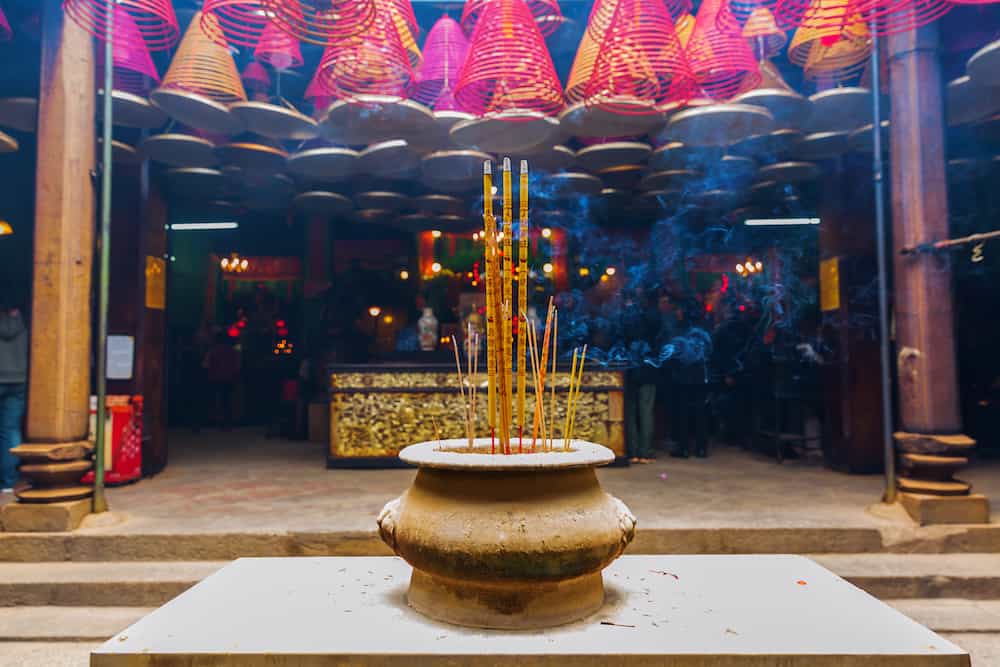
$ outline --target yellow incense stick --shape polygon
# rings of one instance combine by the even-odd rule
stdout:
[[[519,230],[518,275],[518,298],[517,305],[521,315],[519,320],[517,361],[518,373],[518,416],[519,448],[523,439],[523,432],[525,421],[526,399],[526,359],[525,355],[527,338],[526,331],[530,325],[527,315],[528,259],[528,164],[526,160],[521,160],[520,167],[520,207]]]
[[[503,321],[503,343],[505,363],[501,370],[507,375],[505,400],[509,411],[511,407],[513,383],[511,378],[512,368],[512,323],[511,319],[513,296],[513,260],[512,253],[513,247],[512,178],[510,158],[505,157],[503,161],[502,175],[503,183],[503,303],[507,305],[508,312]]]
[[[573,394],[573,380],[576,374],[577,361],[578,357],[578,349],[574,348],[573,353],[571,370],[569,391],[567,393],[566,408],[563,432],[564,448],[569,434],[570,414],[571,403]]]
[[[555,426],[555,408],[556,386],[557,375],[556,371],[558,351],[558,311],[554,311],[553,325],[552,348],[552,384],[550,402],[550,418],[549,422],[552,441],[550,448],[554,446]]]
[[[541,377],[542,375],[538,349],[537,333],[532,326],[526,333],[527,344],[532,368],[532,378],[534,386],[534,391],[536,399],[532,441],[532,451],[534,451],[539,425],[541,428],[544,440],[545,435],[544,411],[542,408],[542,403],[543,391]]]
[[[571,407],[571,411],[569,431],[569,438],[564,443],[565,449],[569,450],[569,442],[572,438],[572,435],[575,428],[575,418],[582,382],[584,365],[587,351],[587,345],[584,345],[580,359],[579,367],[577,372],[576,389],[572,393],[573,397]]]
[[[453,345],[457,374],[463,406],[465,412],[466,428],[465,428],[470,448],[474,445],[472,442],[471,419],[469,413],[469,405],[466,399],[465,389],[456,337],[452,335],[451,340]]]
[[[549,343],[554,310],[552,297],[550,298],[547,310],[539,370],[540,376],[540,391],[536,396],[536,410],[533,428],[532,445],[534,448],[539,432],[539,419],[544,420],[544,393],[547,365],[548,347]],[[547,441],[545,438],[545,430],[542,428],[543,450]],[[537,340],[537,331],[532,334]],[[536,340],[536,352],[538,352],[537,345]]]
[[[486,240],[484,244],[486,275],[485,280],[486,302],[487,353],[487,371],[488,379],[487,416],[492,439],[495,435],[496,421],[496,371],[495,358],[493,354],[496,346],[495,340],[497,336],[495,316],[491,294],[493,285],[497,278],[493,257],[494,253],[494,245],[489,242],[491,238],[495,240],[496,226],[493,214],[492,171],[491,160],[486,160],[483,165],[484,227],[484,233]]]

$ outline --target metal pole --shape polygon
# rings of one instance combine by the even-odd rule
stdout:
[[[895,502],[897,492],[896,485],[895,456],[892,432],[893,420],[891,386],[888,290],[887,277],[886,222],[884,198],[883,167],[881,139],[880,80],[879,46],[876,27],[873,22],[871,63],[872,73],[873,142],[873,178],[876,220],[877,262],[878,279],[882,424],[885,486],[883,502]]]
[[[104,69],[101,190],[100,222],[98,240],[99,261],[96,383],[96,412],[95,477],[91,511],[98,514],[107,511],[108,507],[104,491],[105,429],[107,386],[106,379],[109,278],[110,266],[110,231],[112,176],[112,100],[113,78],[113,26],[116,0],[107,0],[106,7],[108,14],[107,38],[104,45]]]

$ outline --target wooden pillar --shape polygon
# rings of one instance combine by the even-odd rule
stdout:
[[[949,237],[949,221],[944,144],[943,99],[937,27],[933,25],[889,37],[891,114],[890,157],[893,225],[894,295],[900,431],[895,435],[899,457],[901,502],[919,523],[960,523],[989,521],[986,497],[971,494],[969,484],[953,479],[952,474],[967,463],[967,454],[976,443],[961,432],[953,323],[953,292],[950,262],[947,253],[900,254],[901,249]]]
[[[35,234],[30,366],[26,435],[27,443],[14,451],[22,460],[21,474],[34,484],[32,489],[19,491],[19,497],[37,503],[90,495],[78,482],[91,463],[86,460],[90,387],[91,340],[91,292],[95,221],[95,197],[92,175],[95,164],[95,126],[94,56],[91,37],[63,14],[59,0],[44,0],[36,175]],[[78,503],[59,502],[55,508],[23,503],[4,510],[4,525],[7,530],[65,530],[76,526],[86,512]]]
[[[144,474],[157,474],[167,465],[166,402],[166,321],[167,239],[165,226],[167,222],[167,205],[156,186],[148,182],[144,213],[145,225],[143,339],[141,347],[141,356],[143,369],[141,392],[144,398],[144,431],[142,457]]]

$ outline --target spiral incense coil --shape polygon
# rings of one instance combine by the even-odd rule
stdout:
[[[717,20],[719,12],[723,10],[725,0],[704,0],[697,14],[694,29],[686,48],[687,57],[696,82],[702,93],[715,100],[727,100],[740,91],[755,86],[760,77],[757,63],[746,41],[737,30],[720,29]]]
[[[746,39],[758,61],[771,58],[779,54],[788,42],[786,33],[778,27],[770,10],[765,7],[758,7],[749,16],[740,31],[741,35]]]
[[[527,5],[521,0],[490,0],[483,9],[471,39],[467,58],[459,76],[459,81],[454,94],[460,108],[473,114],[482,115],[518,109],[539,112],[549,116],[559,111],[563,104],[561,85],[542,35]]]
[[[759,33],[763,30],[769,33],[771,28],[769,24],[773,24],[774,30],[783,33],[799,26],[805,17],[808,9],[808,3],[801,0],[727,0],[715,19],[720,30],[742,30],[752,23],[758,23],[757,27],[751,27],[750,32]]]
[[[788,58],[793,64],[803,67],[806,79],[825,79],[832,82],[841,82],[856,76],[864,69],[871,51],[871,41],[869,29],[858,14],[849,0],[813,0],[805,19],[794,34],[788,49]]]
[[[682,46],[686,49],[695,25],[695,16],[689,13],[684,13],[675,21],[675,31]]]
[[[312,79],[308,85],[303,96],[305,100],[312,103],[314,110],[314,117],[319,118],[331,104],[333,98],[333,94],[327,87],[324,79],[320,75],[320,70],[318,67]]]
[[[9,23],[1,7],[0,10],[0,42],[11,41],[13,33]]]
[[[547,36],[555,32],[562,22],[562,15],[557,0],[528,0],[527,5],[536,26],[543,36]],[[460,22],[466,34],[471,34],[475,31],[484,9],[494,0],[466,0]]]
[[[874,29],[880,36],[909,31],[935,21],[949,12],[955,6],[951,0],[854,0],[854,9],[863,16],[867,25],[874,25]]]
[[[164,90],[180,90],[192,92],[220,103],[227,104],[247,99],[237,68],[228,49],[213,41],[203,27],[207,23],[210,27],[215,20],[213,15],[196,15],[181,42],[159,89]]]
[[[113,51],[113,89],[137,95],[147,95],[153,84],[159,82],[160,78],[150,53],[143,40],[132,16],[119,5],[115,13],[115,32],[120,34],[121,40],[115,40]],[[103,50],[99,50],[98,60],[100,64],[99,71],[103,71]]]
[[[567,81],[565,89],[565,96],[567,103],[572,104],[583,101],[586,96],[586,92],[600,49],[606,30],[592,32],[589,28],[583,32]]]
[[[180,36],[180,30],[171,0],[128,0],[115,3],[115,7],[125,12],[132,18],[138,33],[149,50],[154,51],[169,49],[176,45]],[[105,0],[63,0],[63,10],[72,20],[93,36],[102,41],[108,41],[108,33],[112,32],[112,41],[117,45],[129,44],[136,37],[123,34],[111,20],[113,18],[109,10],[109,3]]]
[[[260,0],[271,17],[284,31],[304,42],[323,45],[327,45],[343,39],[360,35],[370,28],[376,17],[376,7],[375,0]]]
[[[389,11],[379,11],[369,28],[362,34],[330,45],[322,56],[317,74],[323,85],[335,99],[350,99],[363,95],[406,96],[413,79],[413,73],[409,56],[400,39],[395,23]]]
[[[252,60],[244,69],[241,75],[245,88],[255,95],[265,94],[269,91],[271,84],[270,77],[265,67],[255,60]]]
[[[205,0],[202,12],[203,30],[216,42],[224,46],[243,47],[255,47],[269,22],[267,15],[261,0]],[[214,17],[214,21],[205,20],[210,16]]]
[[[403,45],[410,57],[412,67],[417,68],[423,60],[423,56],[416,39],[420,31],[410,0],[376,0],[378,8],[382,8],[389,12],[392,17]]]
[[[261,35],[254,51],[254,58],[258,61],[265,63],[277,70],[281,71],[302,66],[304,62],[299,41],[285,32],[273,21],[269,21]]]
[[[693,85],[693,77],[682,47],[674,29],[674,24],[661,0],[618,0],[616,10],[603,40],[586,89],[586,104],[619,114],[655,114],[658,106],[670,103],[680,105],[689,100]]]
[[[588,18],[587,31],[591,33],[592,37],[599,42],[603,39],[605,32],[610,24],[618,4],[618,0],[595,0]],[[680,17],[690,13],[692,8],[692,0],[663,0],[663,4],[671,19],[679,23]]]
[[[442,16],[431,29],[424,44],[424,59],[415,76],[415,85],[412,95],[414,100],[431,107],[435,107],[439,102],[443,102],[442,111],[446,108],[455,109],[455,103],[452,93],[458,81],[458,76],[467,55],[469,43],[459,24],[448,16]]]

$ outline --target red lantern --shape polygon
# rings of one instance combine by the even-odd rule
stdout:
[[[458,76],[467,55],[469,43],[459,24],[448,16],[442,16],[431,29],[424,45],[423,62],[416,75],[416,84],[412,95],[413,99],[425,105],[433,107],[443,96],[445,105],[454,102],[452,93],[458,81]]]
[[[529,0],[527,4],[537,26],[542,34],[547,36],[553,33],[562,22],[562,15],[557,0]],[[466,33],[471,34],[475,29],[485,7],[494,0],[466,0],[461,19],[461,24]]]
[[[113,4],[116,8],[126,12],[132,19],[147,49],[154,51],[168,49],[176,45],[180,37],[180,30],[174,10],[170,0],[129,0],[129,2],[120,2]],[[92,35],[102,41],[108,41],[108,33],[112,31],[112,41],[116,44],[127,45],[136,37],[126,35],[111,22],[112,16],[108,11],[109,3],[105,0],[63,0],[63,8],[66,15]]]
[[[304,63],[299,41],[282,30],[273,22],[268,22],[257,43],[254,54],[256,60],[270,65],[278,71],[299,67]]]
[[[376,18],[376,7],[375,0],[260,0],[272,19],[286,32],[305,42],[323,45],[327,45],[342,39],[359,35],[369,29]]]
[[[725,0],[704,0],[697,14],[694,28],[687,46],[687,57],[697,85],[709,97],[716,100],[725,100],[756,85],[760,81],[759,67],[747,43],[738,30],[719,27],[719,13],[723,10]]]
[[[409,56],[401,41],[390,11],[384,10],[377,13],[373,23],[362,35],[343,40],[328,47],[322,57],[317,75],[334,98],[350,99],[358,95],[372,95],[405,96],[414,77]]]

